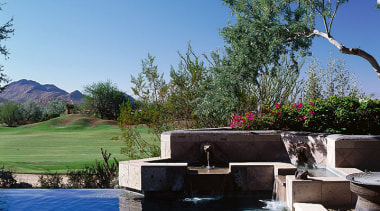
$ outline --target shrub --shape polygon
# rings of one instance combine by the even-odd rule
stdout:
[[[53,173],[55,174],[44,175],[40,175],[38,180],[41,185],[41,188],[48,188],[53,189],[58,188],[62,188],[64,187],[63,182],[63,177],[57,173]]]
[[[258,112],[249,111],[243,116],[235,116],[230,127],[237,129],[254,129],[258,130],[265,129],[292,130],[299,130],[313,132],[333,133],[356,134],[379,134],[380,130],[380,100],[376,99],[362,99],[347,97],[330,97],[324,100],[318,99],[303,103],[293,103],[282,106],[278,104],[272,108],[266,107]]]
[[[114,186],[113,181],[117,178],[118,172],[118,162],[116,158],[114,158],[114,162],[109,162],[112,153],[107,153],[107,150],[100,149],[102,154],[104,162],[95,161],[97,162],[93,165],[82,170],[69,170],[67,174],[68,176],[68,188],[111,188]]]
[[[2,104],[0,108],[0,119],[1,121],[9,126],[16,126],[21,121],[22,117],[20,110],[20,104],[15,102],[9,101],[7,101]]]

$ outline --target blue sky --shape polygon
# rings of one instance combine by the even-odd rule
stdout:
[[[218,30],[224,27],[232,19],[229,8],[223,4],[221,0],[193,0],[189,1],[179,0],[112,0],[108,1],[100,0],[8,0],[0,13],[0,24],[14,17],[15,36],[5,42],[11,53],[8,60],[1,59],[6,74],[14,81],[24,78],[37,81],[43,84],[54,84],[69,92],[76,90],[82,91],[84,86],[100,81],[111,80],[123,91],[132,95],[130,79],[130,74],[137,75],[141,70],[141,60],[147,57],[148,53],[155,56],[159,71],[164,73],[166,79],[169,80],[169,73],[171,64],[176,68],[179,62],[178,51],[185,53],[189,40],[194,50],[199,54],[225,47],[224,41],[220,36]],[[374,9],[377,0],[351,0],[348,4],[344,5],[340,9],[334,24],[332,33],[334,37],[348,47],[360,47],[370,53],[380,61],[380,9]],[[341,54],[327,41],[321,38],[316,38],[312,50],[314,54],[323,64],[328,58],[330,49],[335,57],[341,57],[346,60],[346,66],[357,75],[366,94],[374,93],[380,98],[380,81],[366,60],[359,57]]]

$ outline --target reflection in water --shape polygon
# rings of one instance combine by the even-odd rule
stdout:
[[[135,197],[131,195],[126,196],[122,196],[119,198],[120,206],[120,210],[126,211],[149,210],[190,210],[188,211],[197,210],[242,210],[259,211],[266,210],[287,211],[285,203],[271,200],[269,195],[262,196],[256,195],[230,196],[231,197],[195,197],[180,199],[182,198],[172,199],[147,199]]]

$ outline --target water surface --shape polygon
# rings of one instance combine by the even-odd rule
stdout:
[[[30,211],[37,210],[77,210],[84,211],[88,210],[95,211],[100,210],[104,211],[123,210],[132,210],[136,211],[141,210],[203,210],[250,210],[254,211],[265,210],[286,210],[284,204],[279,202],[273,202],[269,196],[255,196],[225,197],[218,196],[212,197],[191,197],[180,199],[160,199],[155,200],[151,199],[146,199],[140,194],[118,189],[0,189],[0,211],[11,210],[26,210]]]

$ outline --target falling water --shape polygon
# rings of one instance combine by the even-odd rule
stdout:
[[[209,151],[206,152],[207,156],[207,164],[206,168],[209,170],[211,167],[210,166],[209,155]]]

